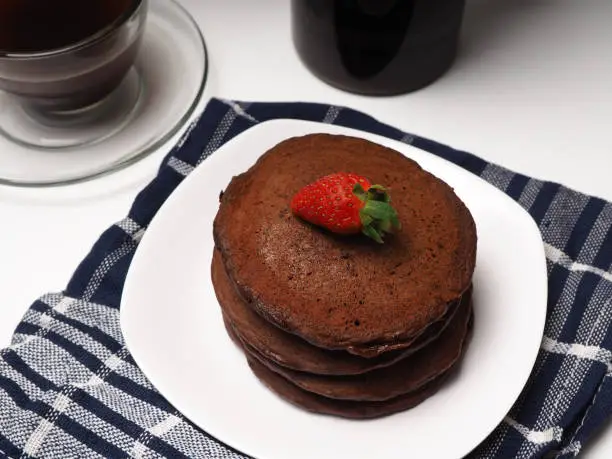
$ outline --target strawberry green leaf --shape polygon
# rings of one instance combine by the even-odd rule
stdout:
[[[360,211],[360,217],[362,225],[363,226],[370,226],[374,221],[374,219],[370,216]]]
[[[379,201],[367,201],[363,209],[363,212],[368,215],[369,215],[375,219],[382,220],[389,220],[396,216],[396,212],[394,208],[389,204],[385,202]]]
[[[354,193],[365,203],[359,214],[362,226],[362,233],[380,243],[382,243],[384,234],[391,233],[395,230],[401,227],[397,213],[390,203],[390,197],[385,188],[379,185],[372,185],[362,198],[361,193],[363,189],[358,183],[354,188]]]
[[[393,225],[391,221],[389,220],[383,220],[379,222],[378,226],[380,230],[380,231],[384,232],[389,233],[393,230]]]
[[[362,202],[365,202],[367,198],[367,194],[363,187],[360,183],[356,183],[353,188],[353,194],[359,198]]]
[[[364,226],[362,230],[363,234],[373,239],[377,242],[381,244],[383,243],[383,241],[378,231],[372,226]]]

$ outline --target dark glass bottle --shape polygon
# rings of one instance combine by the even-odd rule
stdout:
[[[432,83],[449,69],[456,56],[465,0],[292,0],[292,31],[295,47],[304,64],[318,77],[332,85],[351,92],[375,95],[389,95],[414,91]]]

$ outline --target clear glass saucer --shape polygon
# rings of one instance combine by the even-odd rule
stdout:
[[[0,91],[0,184],[29,187],[63,185],[90,179],[125,167],[153,152],[171,138],[189,119],[202,96],[207,77],[208,63],[206,46],[201,31],[189,13],[174,0],[150,0],[149,13],[141,47],[136,63],[121,85],[107,102],[109,108],[94,120],[87,119],[87,114],[76,114],[74,123],[49,124],[32,116],[8,94]],[[24,138],[36,139],[36,142],[22,142]]]

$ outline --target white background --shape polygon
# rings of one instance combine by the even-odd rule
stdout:
[[[468,0],[461,53],[452,70],[435,84],[419,92],[398,97],[372,98],[348,94],[334,89],[317,80],[300,64],[290,41],[289,0],[179,0],[191,11],[203,30],[209,48],[210,74],[204,99],[214,96],[244,100],[275,101],[315,101],[351,106],[401,128],[477,154],[486,159],[533,176],[554,181],[612,200],[612,142],[609,134],[612,116],[612,2],[605,0]],[[142,162],[118,174],[79,186],[42,190],[25,190],[0,187],[0,290],[3,300],[0,306],[0,345],[8,344],[12,331],[30,303],[44,292],[62,290],[73,271],[102,231],[125,215],[138,190],[152,177],[165,148]],[[585,452],[584,458],[612,458],[612,428],[607,428]]]

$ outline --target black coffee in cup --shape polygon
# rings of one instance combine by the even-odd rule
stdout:
[[[1,0],[0,5],[0,50],[16,53],[44,51],[64,47],[79,42],[100,31],[117,19],[126,12],[132,2],[131,0]]]
[[[312,73],[332,85],[348,91],[366,94],[389,95],[417,90],[433,82],[448,70],[456,56],[465,0],[292,0],[292,30],[294,43],[302,60]]]
[[[116,88],[123,80],[136,58],[144,28],[148,4],[148,0],[0,0],[0,89],[17,96],[31,112],[52,114],[62,112],[80,110],[98,103]]]

